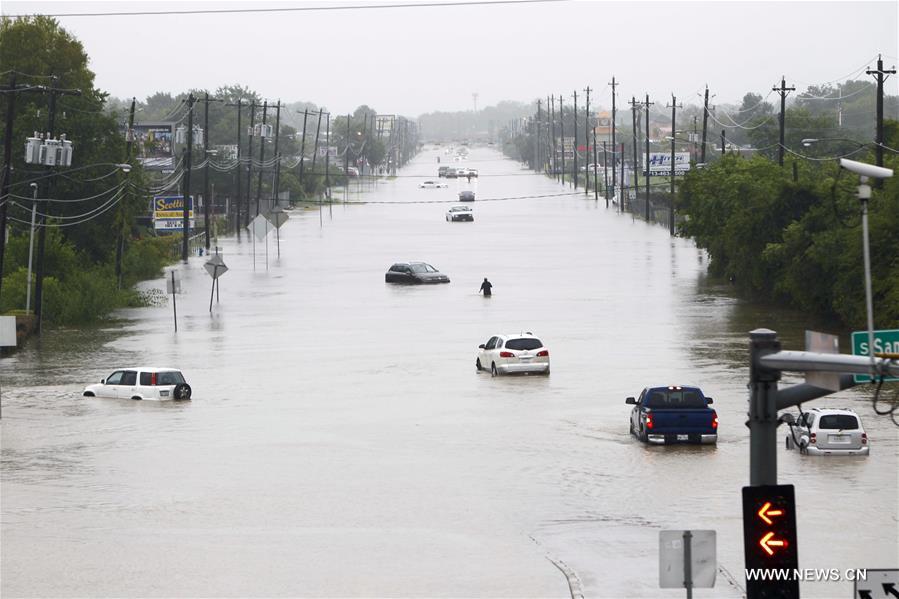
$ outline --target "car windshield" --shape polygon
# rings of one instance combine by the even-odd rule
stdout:
[[[859,428],[858,424],[858,420],[856,416],[847,414],[832,414],[828,415],[822,415],[819,420],[818,429],[855,430]]]
[[[416,264],[412,264],[411,268],[414,273],[434,273],[439,272],[435,268],[428,264],[420,263]]]
[[[177,385],[185,382],[185,381],[181,373],[177,371],[168,371],[166,372],[161,372],[157,373],[157,385]]]
[[[534,338],[519,338],[517,339],[510,339],[505,344],[505,348],[516,350],[532,350],[537,349],[543,346],[542,342],[538,339]]]
[[[644,402],[645,407],[651,408],[670,409],[687,409],[706,408],[709,404],[699,389],[682,388],[684,389],[671,389],[659,388],[650,390]]]

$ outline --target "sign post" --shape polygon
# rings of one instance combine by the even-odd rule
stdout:
[[[218,278],[227,272],[228,268],[224,263],[220,254],[218,254],[218,247],[216,247],[216,254],[209,259],[204,265],[205,269],[212,278],[212,286],[210,296],[209,311],[212,312],[212,303],[213,297],[219,286]]]
[[[174,324],[175,332],[177,332],[177,315],[176,294],[181,292],[181,281],[176,279],[175,271],[173,268],[170,272],[172,277],[167,282],[167,293],[172,294]]]
[[[659,588],[685,588],[687,599],[692,599],[693,588],[714,588],[717,570],[716,547],[716,532],[712,530],[664,530],[659,532]]]

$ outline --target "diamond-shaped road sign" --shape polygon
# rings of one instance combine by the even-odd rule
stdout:
[[[205,269],[212,278],[216,279],[228,271],[228,267],[225,265],[221,255],[216,254],[209,259],[204,265]]]
[[[261,241],[265,239],[268,234],[271,224],[262,214],[258,215],[250,222],[248,227],[256,238],[257,240]]]
[[[289,216],[284,210],[278,207],[270,211],[267,217],[268,219],[276,229],[280,229],[283,224],[288,220]]]

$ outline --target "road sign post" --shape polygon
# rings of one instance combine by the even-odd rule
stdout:
[[[659,588],[686,588],[686,598],[691,599],[693,588],[710,588],[714,587],[717,570],[716,547],[716,532],[712,530],[664,530],[659,532]]]

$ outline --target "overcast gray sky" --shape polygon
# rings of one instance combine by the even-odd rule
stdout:
[[[718,103],[737,103],[748,90],[765,93],[784,76],[801,91],[807,85],[864,76],[863,71],[882,52],[886,66],[897,64],[897,2],[709,2],[573,0],[568,2],[237,14],[59,17],[60,23],[84,44],[100,87],[115,96],[144,98],[157,91],[175,92],[240,83],[271,99],[311,101],[342,114],[365,102],[380,112],[415,116],[433,110],[471,110],[475,91],[480,108],[505,99],[527,101],[552,93],[569,95],[590,85],[603,103],[609,105],[609,81],[616,76],[620,100],[647,93],[664,104],[674,92],[683,103],[700,101],[697,95],[707,82]],[[2,14],[139,11],[393,4],[400,0],[333,2],[59,2],[3,0]],[[897,77],[890,78],[888,93],[897,94]]]

